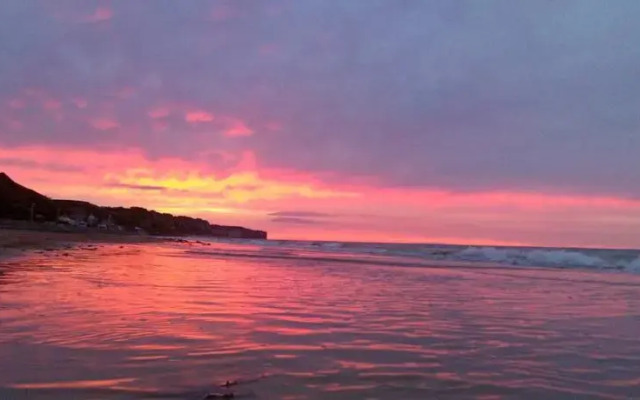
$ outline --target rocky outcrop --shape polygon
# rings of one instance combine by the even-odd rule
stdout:
[[[4,173],[0,173],[0,219],[55,221],[62,216],[77,221],[83,221],[83,226],[119,226],[125,231],[142,231],[155,235],[167,235],[182,236],[187,235],[238,238],[267,239],[267,232],[249,229],[235,226],[213,225],[203,219],[180,216],[176,216],[139,207],[126,208],[122,207],[102,207],[88,202],[73,200],[54,200],[16,183]]]

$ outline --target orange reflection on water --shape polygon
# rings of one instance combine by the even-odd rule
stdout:
[[[120,385],[134,381],[136,379],[114,379],[110,380],[90,380],[82,381],[60,382],[36,383],[11,385],[13,388],[20,389],[61,389],[70,388],[74,389],[83,388],[91,388],[114,387],[120,386]]]

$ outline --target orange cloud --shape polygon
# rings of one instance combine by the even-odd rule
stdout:
[[[6,149],[0,148],[0,159],[13,160],[11,170],[5,171],[19,180],[54,197],[68,197],[85,198],[103,204],[138,205],[155,208],[161,211],[179,212],[191,215],[223,209],[239,209],[249,202],[263,200],[276,201],[291,198],[326,198],[352,196],[352,194],[318,186],[312,183],[304,184],[273,178],[264,178],[258,171],[246,169],[255,166],[252,153],[246,153],[239,159],[237,167],[223,174],[209,171],[206,165],[172,158],[149,160],[138,150],[100,151],[61,148],[29,147]],[[136,187],[143,189],[147,187],[160,188],[166,192],[161,196],[144,197],[136,193]]]
[[[203,111],[190,111],[192,112],[187,112],[185,116],[185,121],[189,122],[190,123],[203,123],[210,122],[214,120],[214,116],[211,114],[207,112]]]
[[[439,242],[620,247],[639,247],[640,243],[637,232],[640,227],[640,201],[607,196],[560,195],[536,193],[496,192],[460,193],[438,190],[376,187],[370,184],[347,185],[327,184],[318,177],[301,171],[265,169],[260,167],[255,152],[222,153],[227,161],[236,164],[224,170],[213,170],[204,162],[174,158],[149,159],[141,150],[133,149],[94,150],[65,147],[47,147],[37,146],[6,148],[0,147],[0,167],[19,182],[53,197],[83,199],[103,205],[143,206],[161,211],[209,218],[213,222],[245,225],[269,230],[273,238],[385,241]],[[332,216],[309,224],[288,224],[286,220],[272,221],[270,214],[277,211],[313,212]]]

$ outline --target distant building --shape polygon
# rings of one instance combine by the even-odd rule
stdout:
[[[76,221],[86,221],[88,217],[87,213],[85,209],[81,207],[73,207],[69,209],[69,217]]]
[[[69,225],[74,226],[76,225],[76,221],[65,215],[58,217],[57,222],[64,225]]]
[[[86,221],[88,226],[93,227],[97,225],[98,223],[98,218],[93,215],[94,214],[89,214]]]

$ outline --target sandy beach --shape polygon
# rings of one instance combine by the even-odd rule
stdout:
[[[0,229],[0,260],[34,252],[45,252],[64,249],[71,249],[78,246],[84,245],[115,244],[154,243],[164,240],[159,238],[150,236],[136,235],[116,234],[104,233],[96,231],[78,232],[53,232],[32,230]]]
[[[366,257],[333,259],[298,255],[271,250],[253,243],[199,245],[193,243],[162,242],[79,246],[64,250],[66,257],[56,252],[34,252],[0,264],[0,399],[203,399],[207,393],[234,393],[235,398],[258,399],[554,399],[627,399],[640,397],[640,338],[640,275],[568,269],[488,267],[408,267],[392,261],[368,263]],[[228,388],[218,386],[227,381],[239,383]]]

